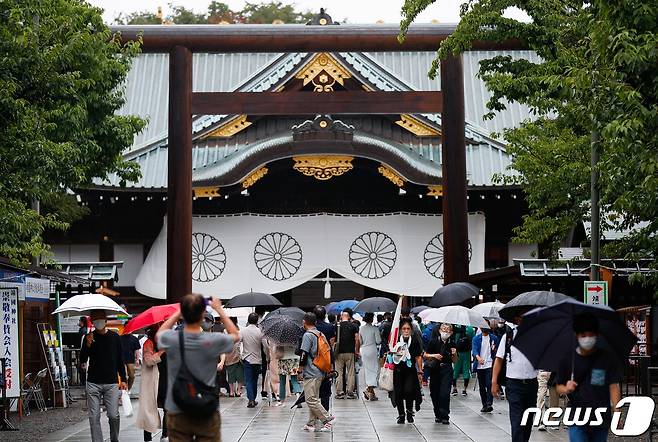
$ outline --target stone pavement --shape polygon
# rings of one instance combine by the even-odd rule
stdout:
[[[480,413],[479,394],[470,387],[466,398],[461,396],[451,398],[451,425],[435,424],[428,389],[424,389],[424,400],[414,424],[398,425],[395,421],[398,414],[382,391],[377,391],[381,399],[375,403],[361,400],[331,400],[337,420],[332,433],[306,433],[301,430],[307,418],[307,408],[290,410],[290,398],[283,407],[268,406],[262,402],[254,409],[246,408],[247,400],[243,398],[221,398],[222,442],[252,441],[306,441],[321,442],[420,441],[439,440],[443,442],[480,441],[493,442],[510,440],[507,401],[495,400],[493,413],[487,414]],[[84,421],[64,430],[43,436],[43,440],[49,442],[86,442],[90,440],[88,421]],[[138,442],[143,440],[142,431],[134,427],[134,417],[121,419],[121,442]],[[563,428],[544,432],[533,430],[531,441],[567,441],[567,433]],[[107,420],[104,415],[102,420],[104,436],[109,440]],[[138,401],[132,403],[137,407]],[[153,439],[159,440],[159,435]]]

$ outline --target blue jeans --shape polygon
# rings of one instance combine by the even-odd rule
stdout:
[[[570,442],[606,442],[608,438],[608,425],[602,425],[598,426],[570,426],[568,429],[569,438]]]
[[[530,438],[532,427],[532,421],[527,422],[526,426],[521,426],[521,422],[524,411],[528,408],[535,407],[537,398],[538,384],[537,380],[523,381],[517,379],[507,378],[506,383],[506,394],[509,407],[509,413],[511,428],[511,438],[512,442],[527,442]]]
[[[257,393],[258,387],[258,378],[261,371],[261,364],[252,364],[243,359],[244,375],[248,401],[255,401]]]
[[[287,376],[283,374],[279,374],[279,398],[282,402],[286,396]],[[297,379],[297,376],[292,375],[290,376],[291,390],[291,394],[301,393],[302,389]]]
[[[484,369],[477,369],[477,377],[479,389],[480,396],[483,407],[487,407],[492,406],[493,402],[493,397],[491,389],[492,381],[492,367]]]

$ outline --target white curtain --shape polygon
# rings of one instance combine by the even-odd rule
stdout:
[[[395,213],[391,214],[363,215],[319,214],[289,216],[248,214],[217,216],[201,216],[193,218],[193,291],[206,295],[214,295],[226,299],[251,290],[273,294],[297,287],[329,268],[342,276],[360,284],[382,291],[411,296],[430,296],[443,284],[443,236],[441,215]],[[135,285],[139,292],[151,297],[165,299],[166,289],[166,218],[164,225],[138,275]],[[469,269],[471,273],[484,272],[485,217],[481,212],[468,215],[469,254],[470,259]]]

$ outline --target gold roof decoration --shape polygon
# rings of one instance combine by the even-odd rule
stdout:
[[[242,185],[243,189],[246,189],[254,184],[268,173],[267,167],[261,167],[261,168],[253,172],[249,175],[242,181]]]
[[[220,197],[219,186],[208,186],[206,187],[197,187],[193,188],[193,193],[195,197],[208,197],[206,198]]]
[[[296,156],[292,158],[294,162],[293,169],[307,176],[311,176],[319,180],[328,180],[335,176],[339,176],[353,169],[352,161],[354,157],[348,156]]]
[[[427,195],[430,196],[443,196],[443,189],[442,185],[435,185],[433,186],[426,186],[428,187],[428,191]]]
[[[402,187],[404,184],[404,180],[401,176],[391,169],[383,164],[378,167],[378,172],[384,176],[384,177],[388,179],[394,184],[399,187]]]
[[[343,67],[334,57],[327,53],[318,53],[308,62],[304,68],[299,71],[295,78],[302,80],[305,87],[309,82],[313,84],[315,92],[332,92],[334,84],[337,83],[343,86],[345,79],[351,78],[350,72]]]
[[[239,115],[222,125],[206,135],[207,138],[214,137],[228,138],[248,127],[253,123],[247,121],[247,115]]]
[[[414,117],[410,115],[406,114],[400,115],[400,120],[397,120],[396,123],[410,132],[420,137],[433,136],[439,136],[440,132],[428,125]]]

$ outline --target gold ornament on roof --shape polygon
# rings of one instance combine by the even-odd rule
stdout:
[[[219,186],[207,186],[205,187],[199,187],[193,188],[193,193],[195,197],[207,197],[205,198],[220,197]]]
[[[209,133],[206,137],[216,137],[227,138],[232,136],[239,132],[248,127],[253,123],[247,121],[247,115],[243,114],[236,117]]]
[[[400,115],[400,120],[396,121],[396,125],[397,124],[414,134],[420,137],[429,136],[437,136],[441,133],[435,129],[412,116],[407,114]]]
[[[394,171],[388,167],[382,164],[378,169],[379,173],[383,175],[384,177],[388,179],[394,184],[399,187],[402,187],[404,184],[404,179],[398,174]]]
[[[242,185],[243,189],[246,189],[254,184],[260,179],[268,173],[268,169],[266,167],[262,167],[252,173],[243,180]]]
[[[436,185],[432,186],[428,186],[428,191],[427,195],[430,196],[443,196],[443,189],[442,185]]]
[[[296,76],[295,78],[303,80],[304,87],[310,82],[314,87],[314,92],[332,92],[335,84],[337,83],[343,86],[345,79],[351,78],[350,72],[343,67],[334,57],[326,53],[317,53]]]
[[[292,158],[294,162],[293,169],[307,176],[311,176],[319,180],[328,180],[335,176],[339,176],[353,169],[352,161],[354,157],[348,156],[297,156]]]

